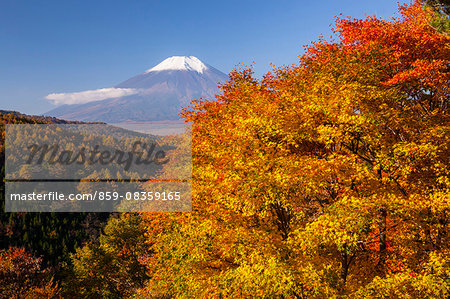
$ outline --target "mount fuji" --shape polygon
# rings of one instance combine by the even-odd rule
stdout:
[[[175,121],[180,119],[181,107],[187,107],[192,99],[205,98],[211,98],[219,92],[217,85],[226,81],[229,76],[193,56],[174,56],[166,59],[154,67],[111,88],[105,88],[72,93],[59,93],[49,94],[46,98],[60,105],[44,115],[70,120],[113,123],[130,122],[165,121]]]

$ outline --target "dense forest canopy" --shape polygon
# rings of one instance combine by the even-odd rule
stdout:
[[[363,19],[337,18],[334,29],[335,40],[320,39],[308,46],[296,65],[275,68],[261,79],[255,77],[251,68],[241,67],[230,73],[229,81],[222,86],[223,94],[209,100],[195,101],[183,112],[186,122],[192,122],[193,162],[193,213],[125,213],[110,219],[99,237],[78,248],[64,268],[65,274],[56,288],[53,284],[38,287],[53,295],[56,289],[62,297],[111,298],[135,297],[186,298],[218,297],[247,298],[446,298],[450,296],[450,268],[449,125],[450,41],[445,24],[448,13],[444,1],[439,8],[416,1],[399,7],[400,17],[385,20],[370,16]],[[3,252],[1,257],[18,255],[12,249]],[[13,259],[2,258],[14,266]]]

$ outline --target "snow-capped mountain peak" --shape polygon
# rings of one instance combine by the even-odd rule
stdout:
[[[193,56],[173,56],[166,59],[154,67],[146,71],[145,73],[168,70],[180,70],[195,71],[199,73],[204,73],[202,72],[208,69],[208,68],[202,61],[197,58]]]
[[[53,93],[45,97],[60,105],[46,114],[70,120],[93,121],[112,123],[117,123],[129,121],[136,122],[179,120],[181,107],[189,107],[191,99],[207,98],[211,99],[221,92],[216,84],[228,81],[228,76],[210,65],[204,63],[194,56],[174,56],[166,59],[156,66],[144,73],[138,74],[110,88],[104,88],[71,93]]]

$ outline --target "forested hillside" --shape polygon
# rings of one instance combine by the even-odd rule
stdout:
[[[1,171],[0,226],[0,250],[10,249],[0,254],[0,279],[2,283],[0,290],[1,298],[7,295],[20,296],[34,287],[39,287],[48,283],[52,275],[56,275],[58,279],[62,276],[56,272],[61,271],[61,264],[70,262],[70,253],[72,253],[86,241],[97,238],[101,229],[111,214],[108,213],[4,213],[4,145],[5,124],[56,124],[81,123],[79,122],[70,122],[50,117],[32,116],[10,111],[0,111],[1,137],[0,159],[2,167]],[[11,269],[11,261],[16,268]],[[15,279],[9,276],[17,276]],[[7,272],[8,267],[11,272]],[[7,281],[11,284],[9,287]]]

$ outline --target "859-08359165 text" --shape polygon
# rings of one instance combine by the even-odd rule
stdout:
[[[181,198],[180,191],[164,192],[147,192],[143,191],[139,192],[126,192],[122,194],[118,192],[104,191],[99,192],[95,191],[94,193],[71,193],[66,196],[64,193],[58,192],[36,193],[37,192],[25,193],[16,193],[10,194],[10,201],[62,201],[66,200],[73,201],[75,200],[80,201],[97,201],[122,200],[124,199],[129,201],[132,200],[164,200],[180,200]]]

